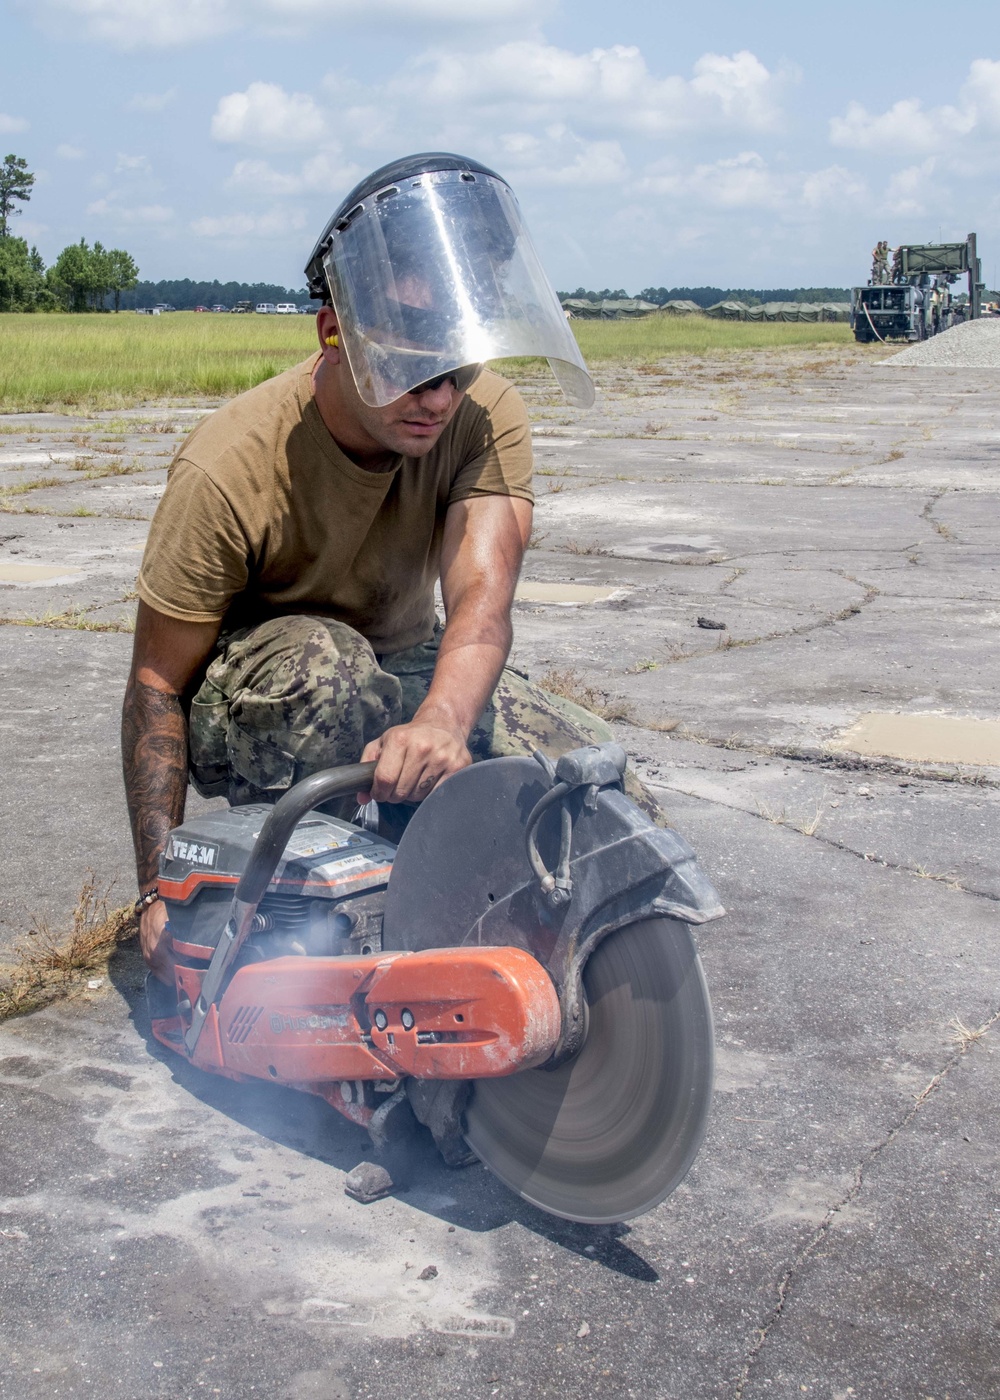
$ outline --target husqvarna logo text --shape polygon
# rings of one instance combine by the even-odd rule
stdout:
[[[270,1028],[272,1033],[277,1035],[288,1031],[325,1030],[334,1028],[338,1023],[334,1017],[314,1014],[307,1016],[295,1016],[271,1014],[270,1019]]]

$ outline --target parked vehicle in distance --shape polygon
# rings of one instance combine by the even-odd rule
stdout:
[[[175,308],[171,304],[162,303],[156,305],[153,309],[157,312],[163,313],[168,312],[174,312]]]
[[[161,314],[160,308],[136,308],[135,314],[157,316]]]
[[[195,313],[205,313],[209,310],[207,307],[200,305],[196,305],[193,309]]]
[[[298,306],[294,303],[286,303],[278,303],[275,308],[276,314],[297,314],[298,310]]]
[[[232,314],[247,314],[253,312],[253,303],[247,300],[243,300],[236,302],[232,309]]]
[[[214,313],[229,313],[229,308],[221,304],[211,306],[210,310]]]
[[[276,308],[275,303],[265,302],[261,302],[256,305],[254,309],[257,314],[275,314]]]
[[[317,310],[315,306],[308,304],[306,305],[298,306],[298,314],[315,315]]]

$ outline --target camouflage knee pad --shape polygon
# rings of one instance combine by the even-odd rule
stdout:
[[[191,706],[189,732],[192,781],[204,796],[228,794],[231,800],[251,800],[259,794],[281,792],[310,773],[332,766],[357,762],[367,743],[401,720],[401,682],[380,667],[368,642],[351,628],[332,619],[288,615],[233,634],[211,664]]]
[[[469,741],[469,746],[474,760],[489,757],[530,754],[537,748],[554,758],[577,747],[610,741],[615,737],[608,725],[598,717],[570,700],[542,689],[514,670],[507,667]],[[665,815],[653,796],[631,771],[626,771],[624,791],[659,826],[669,825]]]
[[[191,779],[202,796],[227,795],[232,803],[272,798],[303,778],[326,767],[357,762],[366,744],[394,725],[410,721],[431,686],[442,630],[439,625],[430,641],[378,660],[367,641],[351,628],[332,619],[288,615],[232,634],[210,667],[190,711]],[[507,667],[468,741],[473,760],[528,754],[539,748],[554,757],[582,745],[605,742],[614,736],[605,722],[573,702],[546,691]],[[667,824],[660,807],[630,771],[625,778],[625,792],[660,825]],[[336,814],[345,815],[353,803],[346,801]]]

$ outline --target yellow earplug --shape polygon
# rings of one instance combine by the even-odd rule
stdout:
[[[326,344],[335,348],[339,348],[339,339],[337,334],[326,337],[325,342]]]

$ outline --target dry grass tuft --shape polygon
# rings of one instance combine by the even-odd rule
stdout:
[[[572,702],[607,721],[628,721],[634,718],[633,706],[621,697],[612,696],[587,684],[582,676],[573,669],[557,670],[552,668],[541,677],[539,683],[543,688]]]
[[[977,1028],[968,1028],[957,1015],[948,1024],[948,1028],[952,1033],[952,1041],[960,1050],[963,1054],[974,1044],[981,1040],[987,1033],[989,1029],[988,1022]]]
[[[641,721],[641,727],[648,729],[655,732],[668,733],[673,732],[681,726],[681,720],[677,717],[666,716],[661,718],[653,717]]]
[[[86,974],[103,967],[117,946],[134,936],[137,930],[132,908],[128,906],[112,909],[109,903],[113,887],[99,889],[93,872],[88,872],[76,905],[69,934],[62,938],[43,921],[35,923],[23,942],[14,948],[14,963],[0,972],[0,1020],[38,1009],[73,990]]]
[[[125,615],[115,619],[99,619],[88,616],[86,610],[69,610],[59,613],[50,611],[38,616],[0,616],[0,625],[61,630],[78,630],[101,633],[121,633],[132,634],[135,630],[135,618]]]
[[[610,556],[612,551],[604,547],[596,540],[590,543],[583,543],[573,540],[569,540],[561,548],[562,552],[580,556]]]

